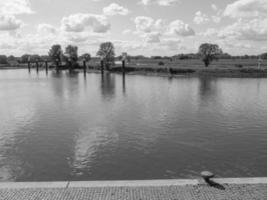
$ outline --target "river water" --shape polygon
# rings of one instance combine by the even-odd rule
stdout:
[[[86,78],[82,73],[70,75],[66,72],[58,74],[50,71],[47,76],[43,70],[37,74],[33,70],[30,75],[27,70],[0,70],[0,181],[52,181],[75,180],[125,180],[150,179],[196,178],[202,170],[209,170],[221,177],[244,177],[267,176],[267,79],[241,78],[183,78],[153,77],[137,75],[122,76],[117,74],[87,74]]]

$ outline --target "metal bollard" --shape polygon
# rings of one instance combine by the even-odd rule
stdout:
[[[214,177],[215,175],[211,172],[207,171],[204,171],[202,172],[201,173],[202,178],[206,181],[204,182],[210,182],[210,179]]]

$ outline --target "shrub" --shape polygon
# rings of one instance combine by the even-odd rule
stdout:
[[[161,61],[157,64],[160,66],[162,66],[166,64],[162,61]]]
[[[241,64],[235,64],[235,67],[239,68],[243,68],[243,65]]]

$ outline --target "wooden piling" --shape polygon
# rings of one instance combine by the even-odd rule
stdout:
[[[125,60],[123,60],[122,63],[122,72],[125,73]]]
[[[36,68],[37,74],[39,71],[39,64],[37,60],[36,62]]]
[[[101,71],[103,74],[104,70],[104,62],[105,61],[101,60]]]
[[[56,71],[58,74],[59,70],[59,62],[60,61],[56,60]]]
[[[48,61],[46,59],[45,63],[46,75],[48,72]]]
[[[31,72],[31,64],[32,63],[28,62],[28,71]]]
[[[85,75],[86,73],[86,60],[83,60],[83,71]]]

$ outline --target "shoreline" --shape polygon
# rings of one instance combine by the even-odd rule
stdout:
[[[234,78],[267,78],[267,68],[258,69],[254,67],[246,68],[203,68],[199,69],[193,68],[148,68],[128,67],[124,70],[125,75],[135,75],[154,76],[167,77],[171,78],[188,77],[213,77]],[[115,67],[110,70],[105,72],[113,73],[122,75],[123,71],[121,67]],[[5,68],[0,68],[0,70],[8,70],[27,69],[27,67],[3,67]],[[87,71],[87,73],[101,73],[100,68],[94,68],[90,67]],[[39,72],[43,71],[46,69],[40,68]],[[76,69],[77,71],[82,72],[82,69]],[[35,71],[35,69],[33,68],[30,70]]]
[[[153,180],[123,180],[101,181],[64,181],[34,182],[0,182],[0,189],[12,189],[35,188],[87,188],[110,187],[157,187],[180,186],[189,186],[206,185],[207,183],[201,178],[197,179],[169,179],[163,180],[165,179]],[[232,185],[246,185],[263,184],[267,184],[267,177],[254,177],[250,178],[212,178],[211,181],[221,185],[231,184]]]
[[[186,200],[191,200],[195,199],[202,200],[226,200],[224,199],[261,200],[266,199],[267,191],[267,178],[237,178],[233,179],[212,179],[208,184],[202,180],[158,180],[136,181],[105,181],[83,182],[46,182],[18,183],[0,184],[0,198],[7,200],[35,199],[50,200],[84,200],[86,199],[95,200],[164,200],[162,199],[175,200],[181,199]]]

